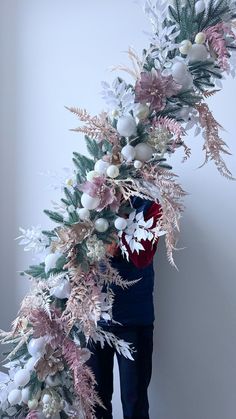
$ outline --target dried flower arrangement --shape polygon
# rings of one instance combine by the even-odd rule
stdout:
[[[102,94],[108,108],[107,112],[93,117],[84,109],[68,108],[84,124],[73,131],[84,132],[90,158],[75,152],[73,158],[75,169],[72,177],[66,183],[60,205],[55,205],[56,211],[45,210],[46,214],[58,225],[49,232],[36,227],[25,230],[21,228],[20,245],[41,255],[41,263],[30,267],[22,273],[28,276],[32,283],[31,291],[24,299],[10,332],[1,332],[1,342],[12,345],[4,363],[9,373],[0,373],[0,416],[32,419],[41,418],[79,418],[94,419],[94,405],[101,402],[96,394],[94,376],[86,365],[90,353],[86,346],[89,340],[100,341],[102,346],[106,341],[126,357],[132,358],[132,349],[129,344],[102,330],[98,325],[99,318],[111,319],[113,296],[108,287],[105,294],[102,286],[112,284],[125,288],[132,286],[132,282],[125,281],[111,265],[109,251],[111,242],[124,247],[120,239],[123,232],[132,252],[142,252],[141,240],[157,241],[160,235],[165,235],[168,260],[175,267],[173,252],[176,248],[180,217],[184,209],[183,200],[186,193],[177,181],[177,177],[166,158],[182,146],[185,154],[183,161],[190,157],[191,151],[184,141],[188,130],[195,126],[195,135],[202,133],[204,140],[205,163],[212,159],[220,173],[228,179],[234,179],[221,154],[230,154],[219,134],[220,125],[212,115],[205,100],[219,90],[224,73],[235,75],[234,61],[236,44],[235,25],[235,6],[231,0],[209,0],[207,4],[202,0],[175,0],[168,6],[167,2],[146,0],[144,4],[144,10],[153,28],[148,49],[144,49],[141,59],[131,48],[128,52],[133,67],[117,66],[135,79],[134,85],[129,84],[119,77],[110,85],[104,81]],[[160,203],[162,210],[156,227],[132,211],[130,199],[134,196]],[[123,249],[125,258],[129,253]]]

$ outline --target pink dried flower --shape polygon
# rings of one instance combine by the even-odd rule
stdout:
[[[31,410],[33,411],[30,411],[26,417],[26,419],[38,419],[38,412],[35,410]]]
[[[208,41],[209,46],[217,56],[218,62],[220,66],[223,70],[228,70],[229,66],[229,62],[228,62],[230,55],[230,54],[227,47],[227,43],[226,36],[228,35],[234,38],[235,40],[235,35],[228,24],[224,22],[220,22],[220,23],[206,29],[204,32],[206,36],[206,40]]]
[[[95,176],[92,181],[87,181],[84,183],[77,186],[80,191],[85,192],[91,196],[93,197],[97,197],[99,196],[100,201],[99,205],[96,209],[97,211],[101,211],[102,210],[109,205],[116,206],[117,200],[115,193],[115,191],[113,187],[108,187],[105,182],[106,182],[106,178],[103,176]]]
[[[135,102],[145,103],[149,103],[152,110],[160,111],[164,109],[166,105],[166,99],[178,93],[181,88],[181,86],[176,83],[171,75],[167,76],[162,75],[159,70],[152,69],[151,72],[142,72],[140,79],[136,82],[135,91]]]

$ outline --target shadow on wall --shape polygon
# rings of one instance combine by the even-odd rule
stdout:
[[[183,250],[175,253],[175,260],[179,268],[179,273],[167,263],[164,239],[159,243],[159,251],[155,260],[155,269],[156,273],[154,298],[156,318],[155,323],[153,365],[153,374],[149,392],[150,396],[150,417],[161,419],[234,419],[236,407],[234,393],[236,386],[236,359],[235,355],[236,339],[236,304],[232,292],[234,279],[231,271],[227,271],[227,249],[220,247],[219,243],[212,241],[209,252],[209,238],[193,218],[187,215],[181,231],[182,243],[177,243],[178,247],[188,246]]]

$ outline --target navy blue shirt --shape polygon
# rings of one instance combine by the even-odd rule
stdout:
[[[153,262],[144,268],[137,268],[131,261],[127,261],[125,256],[122,256],[121,251],[111,259],[111,265],[118,270],[119,273],[124,280],[132,281],[141,278],[138,282],[124,289],[114,284],[109,285],[110,289],[112,289],[114,293],[114,300],[112,312],[112,316],[114,320],[123,324],[124,325],[149,325],[155,320],[154,313],[153,293],[154,285],[154,275]],[[135,197],[132,201],[133,206],[137,212],[143,211],[144,216],[152,204],[152,201],[142,200],[141,198]],[[110,324],[111,323],[101,320],[97,323],[102,326]]]

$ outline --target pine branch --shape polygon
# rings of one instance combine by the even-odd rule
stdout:
[[[63,216],[56,212],[49,210],[44,210],[44,213],[52,220],[57,223],[63,223]]]
[[[46,279],[45,267],[45,263],[41,263],[38,265],[30,265],[28,269],[24,271],[26,274],[32,277],[37,278]]]
[[[92,139],[87,136],[85,136],[85,140],[86,142],[87,148],[91,156],[92,156],[96,159],[98,159],[102,158],[103,154],[103,152],[100,146],[96,141]]]
[[[76,208],[78,204],[78,197],[75,193],[71,193],[71,192],[66,186],[64,189],[64,192],[66,196],[69,203],[69,205],[73,205]]]

